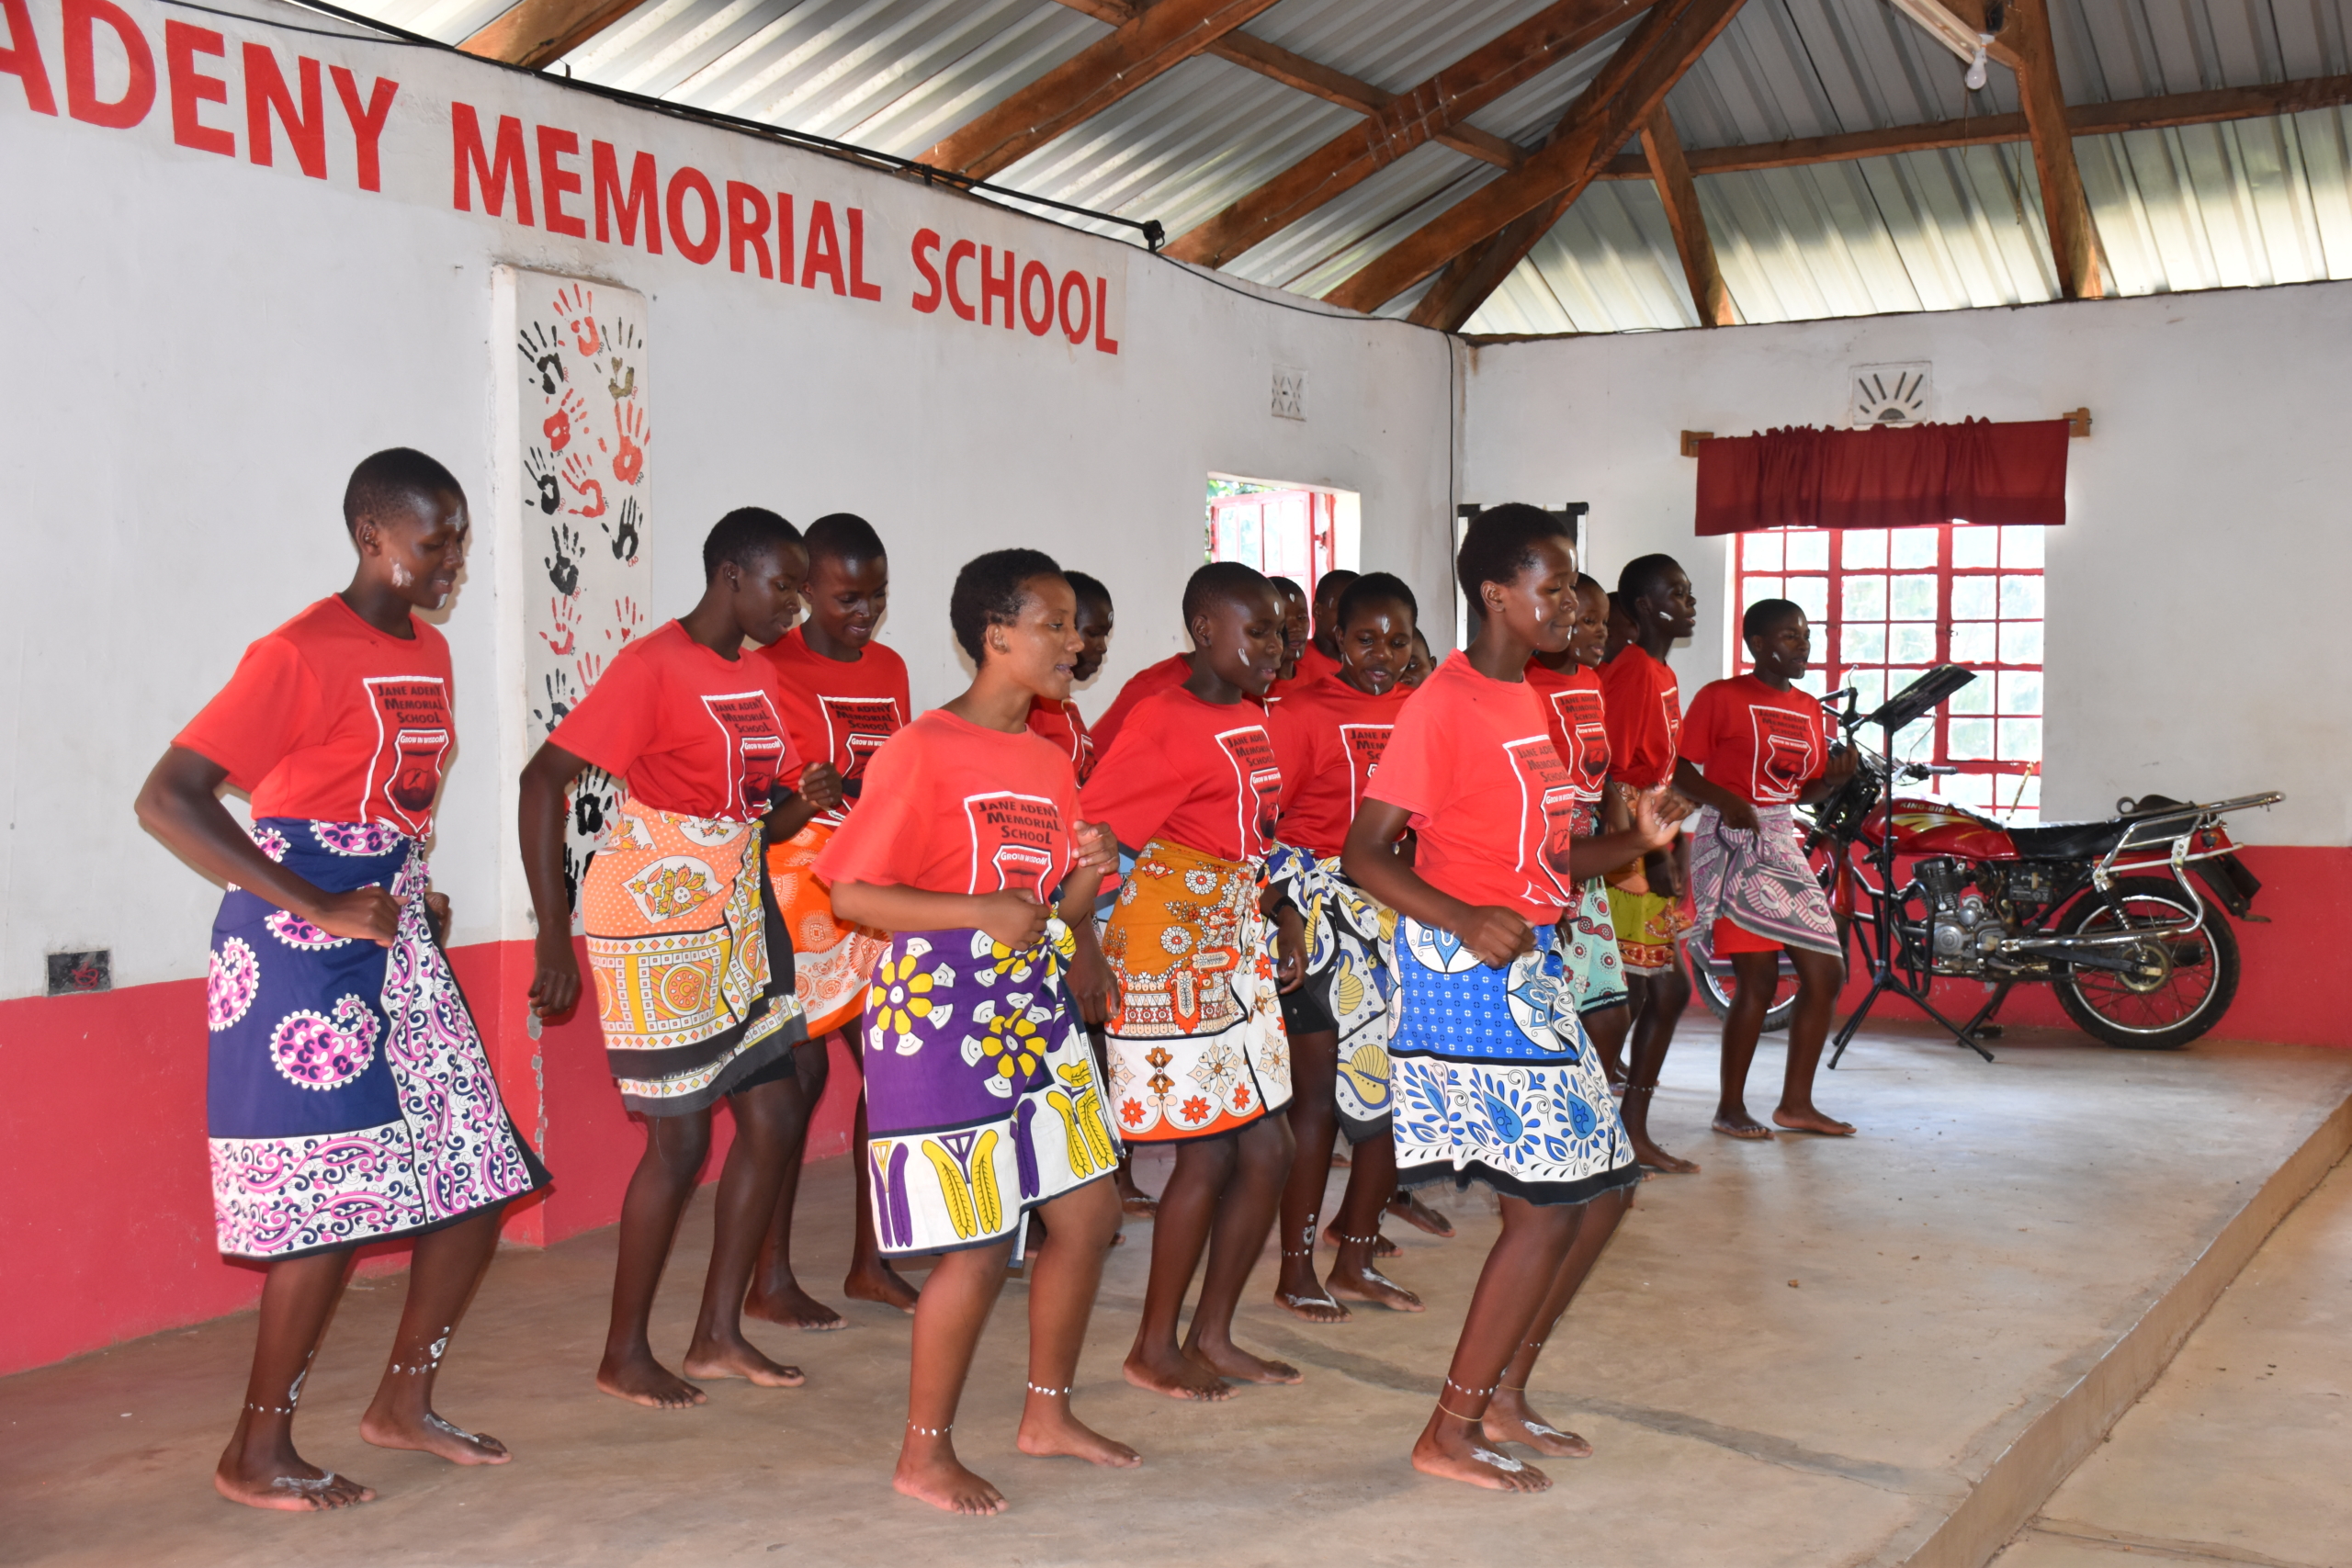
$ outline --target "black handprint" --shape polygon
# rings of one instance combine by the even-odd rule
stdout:
[[[518,333],[517,345],[519,351],[538,377],[543,393],[552,396],[556,393],[560,382],[569,380],[561,357],[560,338],[542,323],[534,323]]]
[[[617,401],[633,396],[636,389],[635,366],[625,366],[622,359],[616,357],[611,362],[614,376],[608,381],[608,389],[612,398]]]
[[[570,525],[558,523],[550,530],[553,556],[542,558],[551,583],[559,593],[568,597],[577,593],[579,586],[579,559],[584,553],[579,535]]]
[[[577,703],[577,694],[568,671],[560,669],[548,673],[543,680],[547,696],[547,708],[533,710],[533,716],[542,727],[544,732],[552,733]]]
[[[543,513],[552,514],[560,504],[560,484],[554,468],[552,457],[539,447],[533,446],[526,456],[526,474],[539,491],[537,502]]]
[[[600,525],[609,539],[614,559],[630,564],[636,563],[640,538],[639,525],[641,515],[634,497],[625,497],[616,523],[607,523],[600,519]]]
[[[617,808],[616,792],[610,774],[593,767],[583,771],[576,782],[573,807],[573,825],[580,835],[593,839],[599,837],[605,830],[608,813]]]

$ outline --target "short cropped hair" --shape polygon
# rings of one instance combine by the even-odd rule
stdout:
[[[986,553],[964,564],[950,592],[949,617],[954,636],[977,664],[984,663],[985,633],[989,626],[1017,625],[1028,596],[1028,584],[1037,578],[1064,576],[1054,558],[1035,549],[1015,547]]]
[[[725,514],[707,534],[702,549],[707,583],[715,580],[720,566],[731,564],[749,571],[763,555],[804,543],[802,533],[781,515],[760,507],[740,507]]]
[[[1634,558],[1622,569],[1618,581],[1619,603],[1629,612],[1634,601],[1651,594],[1661,585],[1668,573],[1682,571],[1679,562],[1668,554],[1656,553]]]
[[[1326,573],[1318,580],[1315,598],[1319,603],[1328,601],[1335,604],[1349,586],[1359,580],[1359,574],[1347,569],[1337,569]]]
[[[465,502],[462,486],[447,468],[432,457],[413,448],[396,447],[376,452],[362,460],[351,472],[342,502],[346,529],[355,532],[361,518],[447,497]]]
[[[1080,571],[1065,570],[1062,574],[1070,586],[1077,600],[1081,607],[1089,604],[1098,604],[1106,609],[1114,608],[1114,602],[1108,588],[1096,578]]]
[[[1537,545],[1549,538],[1574,538],[1572,528],[1563,519],[1528,503],[1507,503],[1476,513],[1468,525],[1457,558],[1457,579],[1466,598],[1475,610],[1482,603],[1481,585],[1488,581],[1509,583],[1535,561]]]
[[[831,559],[846,563],[862,562],[888,556],[885,547],[875,528],[863,517],[846,512],[822,515],[808,527],[805,541],[812,560]]]
[[[1212,603],[1263,592],[1272,587],[1267,578],[1244,563],[1218,560],[1203,565],[1191,575],[1183,592],[1181,612],[1188,630],[1196,615],[1203,614]]]
[[[1579,572],[1575,588],[1580,592],[1588,590],[1603,594],[1605,600],[1608,596],[1600,581],[1589,574]]]
[[[1303,603],[1306,602],[1306,595],[1303,587],[1294,580],[1284,575],[1274,575],[1267,578],[1268,582],[1286,597],[1295,598]]]
[[[1788,618],[1804,615],[1803,606],[1784,598],[1770,598],[1755,602],[1747,608],[1742,616],[1742,639],[1766,635]]]
[[[1378,571],[1357,577],[1345,587],[1340,595],[1335,614],[1340,626],[1348,625],[1359,608],[1373,604],[1393,602],[1401,604],[1418,624],[1418,603],[1409,586],[1393,574]]]

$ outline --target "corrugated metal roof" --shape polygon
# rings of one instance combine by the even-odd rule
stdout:
[[[1108,32],[1108,25],[1055,0],[650,0],[562,62],[581,78],[911,156]],[[2056,294],[2031,157],[2019,143],[1698,178],[1700,199],[1736,311],[1757,321],[2041,301]],[[2077,139],[2112,293],[2134,294],[2352,276],[2352,116],[2331,108],[2284,118]],[[1959,62],[1883,0],[1751,0],[1668,98],[1687,148],[1720,147],[2017,111],[2014,77],[1996,66],[1984,92],[1964,93]],[[1188,61],[996,176],[996,184],[1185,231],[1357,121],[1354,112],[1213,56]],[[2181,0],[2061,0],[2052,14],[2067,100],[2074,105],[2351,73],[2352,0],[2316,0],[2290,8]],[[1473,332],[1622,331],[1696,323],[1659,198],[1646,181],[1602,181],[1587,192],[1469,324]],[[1405,89],[1544,7],[1544,0],[1283,0],[1251,22],[1250,33],[1391,92]],[[1499,174],[1493,166],[1434,142],[1419,148],[1230,264],[1235,275],[1313,295],[1329,288],[1394,241]],[[1527,146],[1538,143],[1631,24],[1470,117],[1470,124]],[[498,15],[503,0],[358,0],[368,15],[455,42]],[[1408,310],[1418,288],[1381,312]]]

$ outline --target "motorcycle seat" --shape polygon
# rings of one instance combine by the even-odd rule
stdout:
[[[2114,847],[2130,826],[2128,820],[2111,819],[2043,824],[2033,826],[2012,826],[2007,829],[2020,856],[2036,860],[2075,860],[2094,858]]]

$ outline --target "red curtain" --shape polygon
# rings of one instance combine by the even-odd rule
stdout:
[[[2069,424],[2062,420],[1996,423],[1985,420],[1834,431],[1796,427],[1699,443],[1696,532],[1702,537],[1789,525],[1836,528],[1876,528],[1944,524],[1957,519],[1977,524],[2063,525]]]

